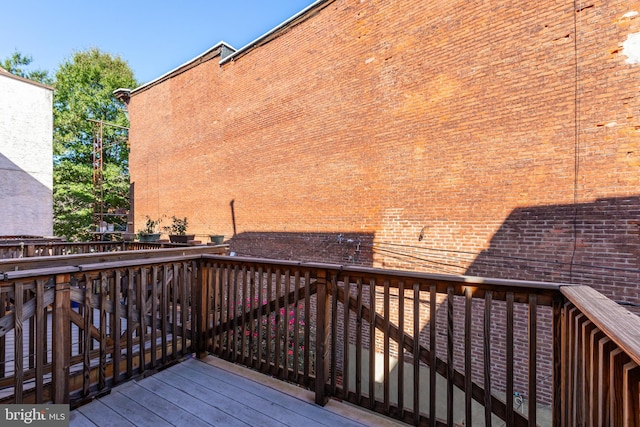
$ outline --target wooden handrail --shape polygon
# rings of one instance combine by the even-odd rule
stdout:
[[[159,257],[184,256],[196,256],[202,254],[225,254],[227,250],[227,246],[194,246],[174,248],[162,248],[144,251],[138,250],[66,255],[35,257],[32,258],[0,259],[0,273],[18,270],[25,270],[41,268],[44,266],[50,267],[69,266],[76,266],[91,263],[101,263],[130,260],[144,260]]]
[[[571,302],[603,332],[636,363],[640,366],[640,318],[615,302],[588,286],[562,286],[560,290],[565,297]]]

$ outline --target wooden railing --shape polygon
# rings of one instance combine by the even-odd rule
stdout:
[[[184,244],[163,243],[151,242],[137,242],[133,241],[129,242],[106,241],[86,242],[67,242],[43,240],[44,241],[30,240],[28,241],[0,242],[0,260],[34,257],[87,254],[119,251],[140,250],[147,250],[176,247],[185,247]]]
[[[562,374],[559,386],[562,394],[559,399],[565,404],[562,413],[562,425],[611,426],[640,426],[640,318],[624,309],[591,288],[584,286],[562,287],[561,291],[566,298],[563,309],[564,317],[562,324],[562,357],[556,362],[561,366]]]
[[[503,420],[509,425],[535,425],[539,393],[546,392],[549,406],[553,398],[551,380],[547,390],[539,390],[537,329],[545,319],[537,314],[545,308],[548,312],[545,334],[560,331],[552,326],[551,306],[560,302],[559,286],[554,284],[476,279],[377,270],[373,269],[203,256],[202,273],[205,280],[204,311],[207,315],[205,350],[231,361],[249,366],[284,380],[295,382],[315,390],[317,403],[324,403],[330,395],[410,423],[440,425]],[[528,400],[528,412],[514,409],[514,384]],[[514,379],[516,363],[525,363],[525,381]],[[514,325],[522,326],[521,315],[526,317],[524,339],[517,337]],[[550,360],[552,350],[549,336],[546,351]],[[496,332],[500,325],[507,325],[501,336]],[[525,358],[513,351],[524,347]],[[492,390],[501,391],[502,399],[493,395]],[[552,320],[558,323],[558,310]],[[479,407],[484,413],[473,415]],[[549,370],[549,376],[560,374]],[[479,331],[482,338],[473,338]]]
[[[0,319],[0,395],[4,402],[70,402],[75,404],[105,391],[117,383],[172,363],[193,351],[192,306],[197,268],[193,255],[170,258],[91,264],[9,272],[3,273],[4,281],[0,283],[0,300],[5,308]]]
[[[117,260],[43,269],[4,272],[0,295],[7,310],[0,319],[0,390],[5,390],[4,402],[70,402],[74,405],[108,390],[114,384],[175,362],[192,351],[200,355],[210,353],[313,390],[320,405],[333,396],[415,425],[625,425],[638,426],[640,320],[590,288],[544,283],[473,278],[222,256],[195,253],[162,258]],[[53,326],[55,339],[48,338]]]
[[[228,245],[209,246],[201,245],[195,246],[186,246],[162,248],[158,246],[145,250],[144,247],[128,246],[126,251],[117,251],[94,253],[68,254],[63,256],[53,256],[33,257],[6,259],[0,259],[0,273],[11,271],[24,270],[31,270],[46,267],[78,266],[88,263],[128,261],[135,261],[144,262],[148,259],[188,255],[195,256],[202,254],[226,254],[228,249]]]

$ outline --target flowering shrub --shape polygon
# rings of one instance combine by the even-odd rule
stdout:
[[[256,357],[268,363],[274,363],[277,345],[279,342],[279,364],[291,370],[296,369],[300,372],[304,371],[305,337],[307,330],[305,319],[303,302],[297,305],[289,305],[285,308],[280,308],[279,312],[272,312],[267,315],[260,316],[253,320],[253,330],[249,324],[245,325],[244,335],[249,338],[249,351],[252,357]],[[309,324],[309,357],[310,363],[309,372],[314,372],[315,327]],[[252,308],[251,301],[247,299],[237,303],[237,309],[238,315],[244,309],[247,314]],[[257,308],[259,303],[257,297],[254,301],[253,308]],[[297,368],[293,365],[297,354]],[[270,302],[265,299],[261,304],[265,305]],[[269,360],[267,360],[267,348],[269,355]],[[257,354],[260,348],[261,354]]]

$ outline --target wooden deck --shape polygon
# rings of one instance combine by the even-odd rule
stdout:
[[[210,356],[202,360],[190,359],[141,380],[128,382],[117,387],[109,394],[71,412],[71,426],[214,426],[333,426],[396,426],[403,425],[392,420],[341,402],[331,401],[324,407],[314,405],[314,393]]]

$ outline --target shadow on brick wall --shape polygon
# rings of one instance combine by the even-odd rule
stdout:
[[[24,170],[0,152],[0,204],[2,211],[0,225],[0,235],[50,235],[52,231],[53,211],[52,190],[32,176],[30,172]]]
[[[465,274],[477,276],[583,284],[592,286],[612,299],[640,303],[638,292],[640,279],[640,196],[599,199],[592,203],[529,207],[515,209],[503,223],[491,240],[489,248],[478,255]]]
[[[481,252],[466,271],[465,275],[474,276],[590,285],[608,297],[623,304],[632,312],[640,315],[640,196],[599,199],[591,203],[524,207],[513,210],[491,239],[489,248]],[[549,307],[538,307],[538,366],[536,382],[538,386],[538,401],[543,406],[550,405],[552,385],[550,366],[545,361],[551,360],[551,313]],[[526,304],[516,304],[514,310],[515,389],[527,400],[528,311]],[[494,389],[504,391],[506,382],[502,360],[506,347],[503,337],[506,319],[506,309],[503,301],[493,301],[491,314],[492,352],[491,378]],[[474,360],[473,381],[482,385],[484,360],[483,353],[483,300],[473,301],[472,339],[470,343]],[[456,369],[462,370],[465,339],[461,330],[455,329],[454,334],[454,357]],[[439,332],[447,323],[446,299],[438,307],[435,318]],[[428,348],[430,323],[435,319],[425,312],[429,318],[420,334],[420,341]],[[454,313],[462,313],[465,308],[464,297],[453,297]],[[438,356],[445,360],[446,338],[438,333]],[[455,322],[462,322],[461,318],[456,318]]]
[[[229,241],[231,251],[240,256],[249,256],[274,259],[296,260],[306,262],[320,262],[346,265],[350,264],[362,266],[373,266],[373,243],[375,235],[371,233],[339,232],[323,233],[267,232],[244,232],[236,235]]]

